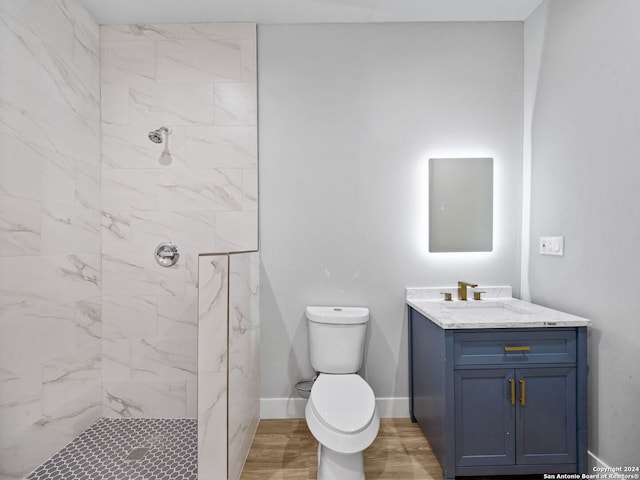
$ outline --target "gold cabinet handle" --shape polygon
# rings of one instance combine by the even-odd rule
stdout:
[[[519,381],[521,387],[521,391],[520,402],[522,406],[525,406],[526,402],[526,380],[522,379],[518,380],[518,383]]]
[[[516,384],[515,379],[511,378],[510,380],[509,378],[510,388],[510,399],[511,405],[515,405],[516,397]]]
[[[507,352],[521,352],[530,351],[532,347],[528,346],[504,346],[504,351]]]

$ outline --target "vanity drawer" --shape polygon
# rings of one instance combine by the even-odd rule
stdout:
[[[553,329],[549,330],[517,330],[484,332],[480,331],[466,332],[456,332],[454,338],[454,362],[455,366],[464,365],[497,365],[512,364],[516,365],[529,364],[576,363],[576,331],[572,329]]]

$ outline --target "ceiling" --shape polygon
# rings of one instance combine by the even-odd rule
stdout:
[[[243,21],[261,23],[345,23],[443,21],[523,21],[545,0],[108,0],[80,0],[101,24],[173,23],[222,22]]]

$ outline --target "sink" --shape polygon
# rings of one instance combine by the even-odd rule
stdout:
[[[497,320],[506,317],[512,317],[520,315],[527,315],[533,313],[522,308],[519,308],[506,302],[492,301],[469,301],[465,302],[457,302],[445,305],[445,309],[449,310],[458,317],[463,317],[467,318],[474,317],[489,317]]]
[[[485,294],[482,300],[473,300],[461,301],[456,299],[451,301],[445,301],[442,297],[442,292],[456,293],[456,286],[444,286],[446,287],[407,288],[407,305],[435,324],[444,329],[471,329],[512,328],[567,327],[587,326],[591,324],[589,320],[539,305],[513,298],[511,288],[502,286],[492,287],[481,287]]]

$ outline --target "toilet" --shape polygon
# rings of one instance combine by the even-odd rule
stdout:
[[[357,372],[362,365],[366,329],[370,310],[362,307],[334,307],[310,306],[305,309],[309,329],[310,361],[318,375],[312,387],[305,409],[306,422],[311,432],[318,442],[318,480],[364,480],[363,452],[374,440],[379,430],[380,420],[377,412],[373,390]]]

